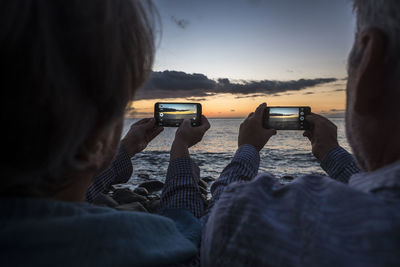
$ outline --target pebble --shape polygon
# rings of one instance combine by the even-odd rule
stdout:
[[[198,185],[199,183],[199,186],[205,189],[207,189],[209,185],[208,183],[201,179],[200,178]]]
[[[153,192],[161,190],[164,187],[164,183],[160,181],[157,180],[154,180],[150,181],[144,182],[139,185],[139,187],[142,187],[147,189],[149,193],[153,193]]]
[[[150,175],[146,173],[138,173],[137,176],[138,177],[142,179],[150,180]]]
[[[160,199],[160,195],[156,194],[151,194],[153,195],[149,195],[146,197],[150,200]]]
[[[155,200],[150,200],[143,203],[142,203],[149,212],[154,213],[158,211],[161,207],[161,200],[159,199],[153,199]]]
[[[143,202],[147,200],[148,199],[144,196],[137,194],[126,188],[122,189],[116,189],[113,193],[113,199],[119,203],[120,204],[124,204],[134,202]]]
[[[115,209],[123,211],[133,211],[144,212],[148,212],[147,210],[141,203],[137,202],[132,202],[134,203],[129,203],[117,206]]]
[[[97,197],[92,203],[92,204],[100,206],[103,206],[110,207],[114,208],[119,205],[118,202],[117,202],[109,196],[105,194],[100,193]]]
[[[284,176],[279,179],[285,183],[286,182],[290,182],[294,180],[294,177],[290,176]]]
[[[145,196],[149,195],[149,193],[147,189],[142,187],[137,187],[137,188],[133,190],[133,192],[140,195]]]
[[[202,194],[207,195],[208,194],[207,190],[202,187],[199,187],[200,191]]]
[[[209,176],[202,179],[202,180],[208,183],[215,181],[216,180],[212,177]]]

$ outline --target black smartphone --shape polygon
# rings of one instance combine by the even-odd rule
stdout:
[[[159,102],[155,104],[154,115],[156,122],[159,126],[172,127],[179,127],[181,123],[182,123],[184,119],[190,119],[192,126],[197,126],[201,125],[202,107],[200,103],[177,103]]]
[[[307,106],[298,107],[284,106],[278,106],[274,107],[267,107],[264,112],[263,127],[267,129],[286,130],[307,130],[310,128],[308,124],[305,119],[305,116],[311,113],[311,108]]]

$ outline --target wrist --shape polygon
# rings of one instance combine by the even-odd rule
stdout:
[[[132,158],[134,155],[138,153],[134,147],[135,146],[130,146],[125,139],[122,139],[120,142],[120,146],[124,149],[130,158]]]
[[[317,159],[321,162],[322,162],[329,153],[331,151],[339,147],[340,147],[338,143],[336,144],[334,144],[330,146],[327,146],[323,148],[319,151],[316,154]]]
[[[189,153],[188,146],[184,141],[180,140],[174,140],[174,141],[171,147],[170,156],[170,161],[172,161],[178,158],[180,158],[189,157]]]

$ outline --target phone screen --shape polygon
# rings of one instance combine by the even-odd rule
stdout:
[[[311,112],[311,109],[308,107],[267,107],[266,120],[265,118],[267,128],[272,128],[278,130],[305,130],[309,128],[307,123],[305,120],[305,116]]]
[[[158,124],[162,126],[170,126],[174,127],[180,125],[185,118],[191,120],[192,125],[196,126],[200,125],[201,117],[201,105],[198,103],[156,103],[155,108],[155,118]]]

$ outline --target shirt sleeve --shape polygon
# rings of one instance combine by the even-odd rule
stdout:
[[[167,175],[161,198],[161,209],[174,208],[185,208],[189,210],[199,219],[204,213],[204,205],[200,190],[199,189],[198,184],[200,177],[198,168],[190,158],[185,157],[176,159],[169,164]]]
[[[86,202],[93,202],[99,194],[109,189],[112,184],[123,183],[127,182],[131,176],[133,169],[131,160],[125,149],[121,146],[120,146],[117,154],[111,165],[97,176],[93,182],[89,187],[86,194]]]
[[[328,152],[328,153],[325,157],[321,163],[321,167],[325,170],[330,177],[336,180],[347,184],[349,180],[352,175],[360,172],[360,169],[351,154],[341,147],[337,147]]]
[[[235,155],[229,165],[227,165],[221,174],[219,178],[215,181],[211,187],[212,198],[209,204],[209,211],[215,203],[219,198],[226,186],[234,182],[249,181],[253,179],[257,175],[260,161],[259,153],[254,146],[250,145],[243,145],[236,151]]]

